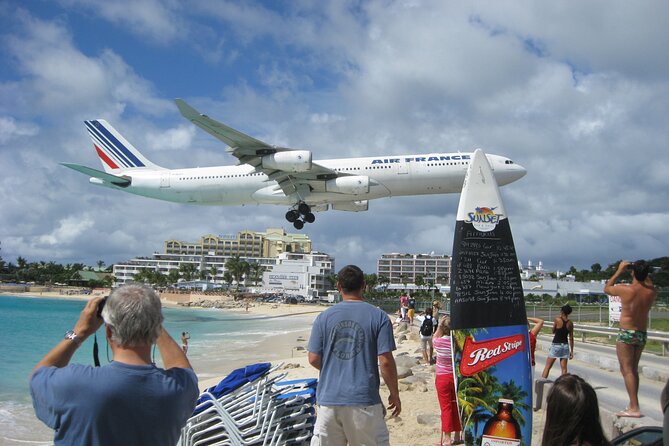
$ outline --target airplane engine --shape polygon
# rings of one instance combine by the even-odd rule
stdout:
[[[367,193],[369,192],[370,184],[370,180],[368,176],[346,176],[342,177],[338,177],[334,179],[326,181],[326,192],[333,192],[356,195]]]
[[[332,203],[332,209],[335,210],[344,211],[359,212],[368,210],[368,200],[357,201],[340,203]]]
[[[291,172],[304,172],[310,170],[312,166],[312,153],[307,150],[296,150],[294,151],[285,151],[267,155],[262,157],[262,167],[267,168],[281,170]]]

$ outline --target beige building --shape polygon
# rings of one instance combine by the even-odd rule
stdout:
[[[168,240],[164,242],[164,254],[189,255],[207,255],[233,257],[231,256],[273,258],[285,252],[304,253],[311,253],[312,243],[308,236],[304,234],[288,234],[283,228],[269,228],[264,232],[258,232],[246,230],[239,232],[235,235],[225,235],[221,236],[205,235],[196,242],[187,242],[175,240]]]

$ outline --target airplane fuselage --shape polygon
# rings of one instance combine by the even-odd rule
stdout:
[[[207,205],[232,205],[265,204],[291,205],[298,201],[303,201],[317,207],[329,203],[336,207],[338,202],[345,203],[395,196],[460,193],[472,153],[432,153],[416,155],[401,155],[323,160],[316,161],[321,165],[342,174],[339,180],[349,177],[369,177],[368,187],[358,190],[345,183],[341,187],[326,180],[313,180],[308,182],[308,189],[297,190],[292,194],[286,194],[276,182],[250,165],[207,167],[180,169],[129,169],[122,173],[131,179],[130,186],[120,187],[96,178],[90,178],[92,183],[151,198],[179,203]],[[499,185],[505,185],[522,177],[526,170],[503,156],[487,155]]]

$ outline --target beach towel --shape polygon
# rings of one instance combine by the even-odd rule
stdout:
[[[271,363],[257,363],[241,368],[235,369],[215,386],[213,386],[204,391],[213,395],[214,397],[219,398],[237,389],[243,385],[254,381],[266,374],[271,367]],[[201,395],[196,403],[199,404],[211,399],[208,395]],[[204,406],[197,409],[194,414],[201,412],[208,406]]]

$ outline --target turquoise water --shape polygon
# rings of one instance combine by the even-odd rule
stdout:
[[[0,407],[0,445],[26,443],[43,444],[52,434],[33,417],[27,378],[35,364],[62,339],[65,331],[72,329],[86,302],[77,300],[0,296]],[[200,379],[222,376],[240,365],[276,359],[278,352],[266,353],[252,348],[274,336],[299,332],[309,327],[309,318],[301,316],[271,318],[255,317],[213,309],[164,308],[165,326],[169,333],[180,343],[180,333],[187,330],[191,336],[188,355]],[[72,362],[93,365],[93,337],[90,337],[75,353]],[[103,327],[98,333],[99,354],[102,365],[107,362],[107,350]],[[156,362],[160,365],[159,354],[156,350]]]

